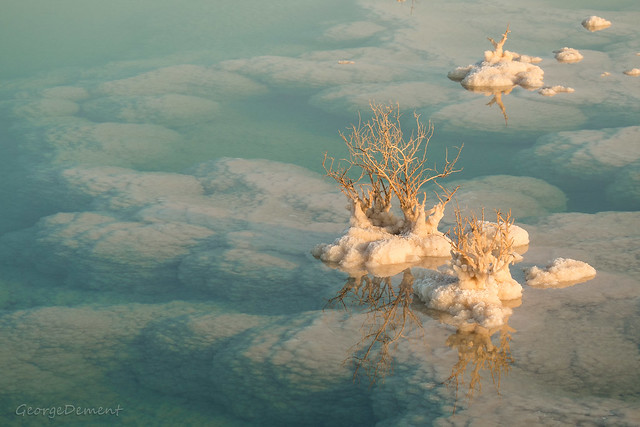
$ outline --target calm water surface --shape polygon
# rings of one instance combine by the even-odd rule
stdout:
[[[640,414],[640,79],[622,72],[640,67],[639,6],[637,1],[474,1],[246,1],[240,2],[178,1],[8,0],[0,15],[0,290],[0,425],[159,425],[638,425]],[[344,156],[346,151],[338,133],[367,113],[370,101],[399,104],[410,131],[413,111],[436,126],[429,147],[430,159],[441,164],[446,150],[464,144],[458,173],[447,183],[461,185],[457,201],[462,208],[510,209],[532,240],[522,262],[512,267],[512,275],[524,285],[523,268],[564,257],[586,261],[599,271],[595,280],[562,289],[526,289],[507,326],[483,336],[461,332],[414,304],[422,329],[411,327],[392,354],[394,371],[373,385],[365,375],[352,380],[353,364],[345,363],[372,319],[364,312],[322,308],[349,280],[349,273],[326,267],[309,254],[313,245],[334,240],[349,223],[345,199],[323,174],[322,155]],[[509,23],[511,31],[505,49],[542,58],[546,85],[573,87],[575,92],[548,97],[520,88],[504,94],[469,92],[445,76],[451,69],[477,62],[490,47],[487,37],[499,38]],[[573,64],[557,63],[552,52],[566,46],[579,50],[585,59]],[[592,14],[613,22],[605,31],[588,32],[579,23]],[[472,378],[483,386],[470,400],[466,396]],[[454,219],[448,211],[440,228],[445,232]],[[455,372],[467,373],[455,392]]]

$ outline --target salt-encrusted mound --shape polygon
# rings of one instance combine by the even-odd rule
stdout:
[[[501,297],[505,300],[518,299],[521,295],[521,286],[511,279],[501,282],[491,281],[485,289],[465,289],[461,287],[458,279],[454,276],[427,270],[415,272],[414,291],[418,298],[426,304],[428,308],[449,313],[454,317],[450,321],[455,325],[460,327],[474,323],[487,328],[492,328],[502,325],[507,317],[512,314],[512,309],[503,303]]]
[[[543,263],[547,262],[549,258],[548,248],[554,247],[564,248],[562,252],[552,257],[561,256],[574,259],[579,259],[590,264],[598,264],[598,272],[605,271],[619,271],[634,275],[640,274],[640,232],[637,227],[640,222],[640,212],[603,212],[594,214],[574,213],[562,213],[550,215],[537,224],[528,226],[532,240],[536,242],[536,247],[543,248],[538,260],[529,262]]]
[[[361,266],[374,269],[381,265],[390,264],[413,263],[419,262],[421,258],[430,257],[449,257],[451,247],[449,239],[441,233],[434,234],[427,236],[421,236],[411,233],[404,235],[395,235],[387,232],[379,227],[363,228],[352,226],[347,230],[346,234],[337,239],[332,244],[320,244],[313,248],[312,254],[323,261],[337,264],[344,268],[357,268]]]
[[[592,32],[602,30],[611,26],[611,22],[603,18],[593,15],[586,18],[582,21],[582,26],[588,30]]]
[[[448,78],[455,81],[459,81],[465,88],[474,89],[507,89],[518,85],[525,88],[537,88],[543,85],[544,70],[532,63],[541,61],[541,58],[533,57],[503,50],[509,31],[508,27],[502,38],[499,42],[489,39],[494,47],[494,51],[485,51],[483,61],[464,67],[459,67],[448,73]]]
[[[572,93],[576,90],[570,87],[566,87],[559,85],[549,87],[549,85],[539,89],[538,92],[539,93],[544,96],[554,96],[559,93]]]
[[[632,76],[640,76],[640,68],[634,68],[632,69],[626,70],[623,72],[625,75]]]
[[[551,288],[557,288],[564,287],[592,279],[596,274],[596,270],[588,264],[584,262],[572,259],[556,258],[543,269],[535,266],[525,270],[527,285],[535,287]]]
[[[484,61],[476,65],[470,67],[458,68],[448,75],[451,80],[458,80],[461,76],[465,76],[459,80],[462,85],[467,88],[509,88],[517,85],[527,88],[537,88],[543,85],[544,71],[539,67],[530,63],[510,60],[493,63]]]
[[[563,47],[562,49],[554,51],[552,52],[555,54],[555,58],[558,62],[567,63],[575,63],[580,61],[584,58],[582,54],[577,50],[572,48],[567,47]]]

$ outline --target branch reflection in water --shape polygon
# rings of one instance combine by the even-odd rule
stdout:
[[[409,265],[400,272],[389,270],[392,275],[382,277],[365,271],[353,271],[342,288],[328,303],[328,307],[340,307],[348,310],[353,309],[364,311],[367,315],[362,326],[362,338],[353,347],[345,362],[354,364],[354,381],[362,374],[366,375],[372,385],[378,381],[384,381],[385,376],[393,372],[393,356],[401,339],[416,336],[415,331],[421,331],[420,338],[425,341],[421,319],[427,316],[454,327],[455,331],[446,339],[446,345],[458,352],[458,359],[452,367],[450,376],[441,383],[450,386],[455,386],[454,413],[457,406],[460,386],[467,385],[466,397],[470,403],[475,394],[482,391],[482,381],[490,376],[498,394],[501,378],[508,373],[513,361],[510,348],[511,334],[516,331],[509,326],[506,319],[503,325],[489,329],[475,323],[461,322],[450,314],[428,308],[419,301],[413,302],[414,267]],[[435,269],[442,259],[424,260],[423,265]],[[509,302],[512,308],[520,305],[521,299]]]
[[[458,351],[458,360],[453,366],[449,377],[443,382],[448,386],[455,386],[455,401],[452,413],[456,412],[460,386],[468,386],[465,396],[470,404],[476,392],[482,393],[482,381],[487,377],[482,375],[489,373],[496,391],[499,395],[501,378],[509,373],[511,366],[514,362],[510,347],[511,335],[517,331],[508,324],[507,318],[504,324],[494,328],[486,328],[476,324],[465,327],[458,327],[455,333],[451,334],[446,341],[447,346]],[[430,316],[439,320],[444,323],[461,325],[448,314],[433,310],[427,309],[426,313]],[[510,301],[511,309],[521,305],[521,299]]]

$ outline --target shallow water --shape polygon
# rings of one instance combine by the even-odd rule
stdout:
[[[326,1],[315,4],[287,0],[232,3],[153,1],[127,2],[11,0],[0,15],[0,93],[0,366],[0,420],[3,425],[79,424],[180,425],[637,425],[640,421],[640,211],[640,79],[622,73],[640,66],[637,1],[544,3],[546,8],[523,1]],[[398,103],[410,130],[413,110],[436,126],[429,147],[429,158],[440,165],[446,150],[464,144],[458,173],[445,184],[462,185],[457,197],[460,207],[511,210],[518,224],[529,231],[531,243],[522,263],[512,266],[513,277],[524,285],[524,296],[505,327],[490,337],[468,337],[413,303],[423,329],[410,329],[393,354],[394,371],[371,386],[365,375],[352,382],[353,366],[345,363],[368,323],[367,314],[322,308],[346,283],[349,274],[324,265],[309,254],[313,245],[334,240],[349,223],[343,195],[322,173],[323,153],[339,157],[347,153],[338,133],[367,114],[369,101]],[[445,76],[452,69],[477,62],[509,23],[511,31],[506,49],[542,58],[545,84],[571,86],[576,92],[547,97],[518,87],[502,97],[507,119],[489,94],[469,92]],[[538,289],[525,286],[523,267],[543,266],[556,257],[579,259],[598,269],[596,279],[564,289]],[[500,369],[499,395],[488,368],[481,371],[482,391],[467,399],[468,382],[455,389],[444,384],[460,362],[489,351],[484,367]],[[566,46],[580,50],[585,59],[575,64],[556,63],[552,52]],[[579,23],[592,14],[611,20],[609,29],[589,33]],[[448,211],[440,227],[444,232],[454,220]]]

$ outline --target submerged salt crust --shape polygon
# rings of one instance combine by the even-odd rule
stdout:
[[[620,128],[608,128],[597,130],[584,130],[553,133],[540,137],[530,149],[524,150],[518,155],[517,161],[532,174],[542,177],[557,185],[565,185],[569,182],[587,179],[606,186],[606,196],[613,205],[625,209],[634,209],[638,206],[639,200],[633,185],[637,180],[640,149],[636,143],[640,133],[640,127],[635,126]],[[629,189],[624,198],[620,196],[624,189]]]
[[[465,180],[453,180],[446,184],[453,188],[460,185],[460,189],[456,192],[455,200],[463,215],[475,214],[479,216],[484,208],[486,218],[491,218],[496,210],[503,212],[510,211],[514,218],[519,220],[524,218],[544,216],[554,212],[560,212],[566,210],[566,195],[557,187],[552,185],[541,179],[523,176],[494,175]],[[455,220],[453,209],[448,209],[445,213],[443,221],[449,224],[453,224]]]

